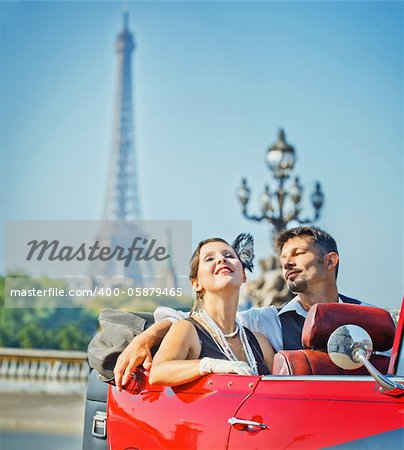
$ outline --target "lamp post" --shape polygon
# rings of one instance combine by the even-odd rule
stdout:
[[[311,195],[311,200],[314,210],[314,216],[305,218],[301,217],[303,189],[298,176],[294,176],[291,182],[287,183],[292,175],[296,160],[295,149],[286,142],[285,132],[280,129],[277,142],[268,148],[266,155],[266,163],[277,184],[275,190],[271,190],[269,184],[265,185],[264,189],[259,198],[260,204],[260,214],[255,215],[248,213],[248,205],[250,200],[251,190],[248,185],[246,178],[243,178],[240,186],[237,190],[237,195],[242,208],[242,215],[250,220],[267,222],[272,224],[274,235],[285,229],[288,223],[294,221],[301,224],[316,222],[320,216],[320,212],[324,202],[324,197],[320,183],[316,182],[315,188]],[[249,282],[247,286],[247,297],[258,306],[274,305],[278,307],[293,297],[283,277],[279,258],[272,256],[267,258],[260,260],[261,273],[257,279]]]
[[[243,178],[240,186],[237,191],[238,199],[242,207],[242,212],[243,216],[250,220],[259,221],[266,221],[274,226],[274,232],[277,233],[285,229],[289,222],[295,221],[301,224],[311,223],[317,221],[320,216],[320,212],[324,202],[324,195],[321,189],[320,183],[316,182],[315,188],[311,196],[311,202],[314,208],[314,215],[311,217],[301,218],[301,202],[303,194],[303,188],[300,183],[298,176],[295,176],[291,184],[288,189],[284,186],[290,177],[295,165],[296,159],[295,149],[287,143],[284,130],[280,128],[277,142],[268,148],[266,155],[266,163],[277,183],[276,191],[271,191],[269,184],[265,185],[264,189],[260,196],[260,202],[261,212],[258,216],[248,213],[248,206],[251,191],[247,183],[246,178]]]

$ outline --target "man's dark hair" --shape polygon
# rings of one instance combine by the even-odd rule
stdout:
[[[279,256],[284,245],[291,238],[307,236],[310,238],[312,244],[320,251],[322,255],[332,252],[339,254],[336,242],[333,237],[326,232],[315,226],[300,226],[282,231],[275,237],[274,247]],[[336,267],[336,275],[338,274],[339,262]]]

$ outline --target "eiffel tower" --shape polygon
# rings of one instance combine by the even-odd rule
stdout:
[[[134,140],[134,124],[132,86],[132,73],[131,60],[135,45],[134,37],[129,28],[129,13],[127,5],[123,14],[123,28],[119,33],[116,40],[115,48],[117,56],[117,73],[115,97],[112,150],[103,219],[103,224],[97,238],[102,245],[107,245],[113,248],[117,245],[124,247],[129,247],[133,240],[134,236],[142,236],[141,231],[135,221],[141,219],[141,215],[137,182],[136,159]],[[139,264],[133,264],[126,268],[115,260],[100,263],[97,268],[97,275],[102,277],[101,284],[106,285],[119,283],[108,279],[118,277],[126,279],[137,279],[136,284],[141,285],[141,272]]]
[[[118,34],[116,42],[117,63],[117,74],[115,100],[115,111],[113,137],[112,154],[104,215],[104,220],[118,220],[123,221],[140,219],[141,217],[137,183],[136,160],[134,141],[134,126],[131,59],[135,44],[133,35],[129,29],[129,13],[127,9],[123,14],[123,30]]]

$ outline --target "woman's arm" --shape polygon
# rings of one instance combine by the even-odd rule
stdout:
[[[272,372],[273,361],[275,352],[272,346],[269,342],[267,338],[263,335],[259,333],[253,333],[257,339],[263,353],[264,361],[270,372]]]
[[[162,342],[160,347],[153,360],[149,378],[150,385],[169,385],[173,386],[185,383],[194,380],[201,376],[200,371],[200,360],[196,359],[199,355],[201,350],[201,345],[196,330],[190,321],[182,320],[173,324]],[[188,360],[186,358],[194,358]]]
[[[230,361],[226,359],[217,359],[206,357],[201,360],[197,359],[201,352],[201,344],[197,333],[193,325],[188,321],[181,320],[181,321],[174,323],[164,339],[159,350],[153,359],[152,366],[149,378],[149,384],[174,386],[192,381],[207,373],[231,373],[243,375],[251,375],[251,368],[243,361]]]

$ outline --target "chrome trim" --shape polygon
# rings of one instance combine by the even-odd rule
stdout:
[[[265,424],[249,420],[241,419],[234,417],[232,417],[228,419],[228,421],[229,425],[233,427],[235,425],[244,425],[246,426],[246,430],[250,431],[254,431],[250,429],[253,427],[254,428],[265,429],[270,428]]]
[[[342,375],[309,375],[299,376],[287,375],[283,376],[277,375],[274,376],[270,375],[262,376],[261,381],[324,381],[322,382],[331,381],[336,381],[343,382],[347,381],[364,382],[375,381],[373,377],[369,375],[352,376]],[[393,381],[402,382],[404,377],[388,376],[389,380]]]
[[[360,349],[353,353],[353,358],[358,360],[362,362],[371,375],[379,385],[380,387],[379,389],[381,393],[392,396],[399,396],[404,395],[404,385],[399,382],[394,381],[389,377],[385,376],[378,371],[368,360],[362,349]]]
[[[106,412],[102,411],[96,411],[96,413],[94,417],[93,415],[92,431],[92,435],[95,437],[105,439],[107,430],[106,429],[106,423],[107,419],[106,416]],[[101,432],[97,431],[101,429]]]

